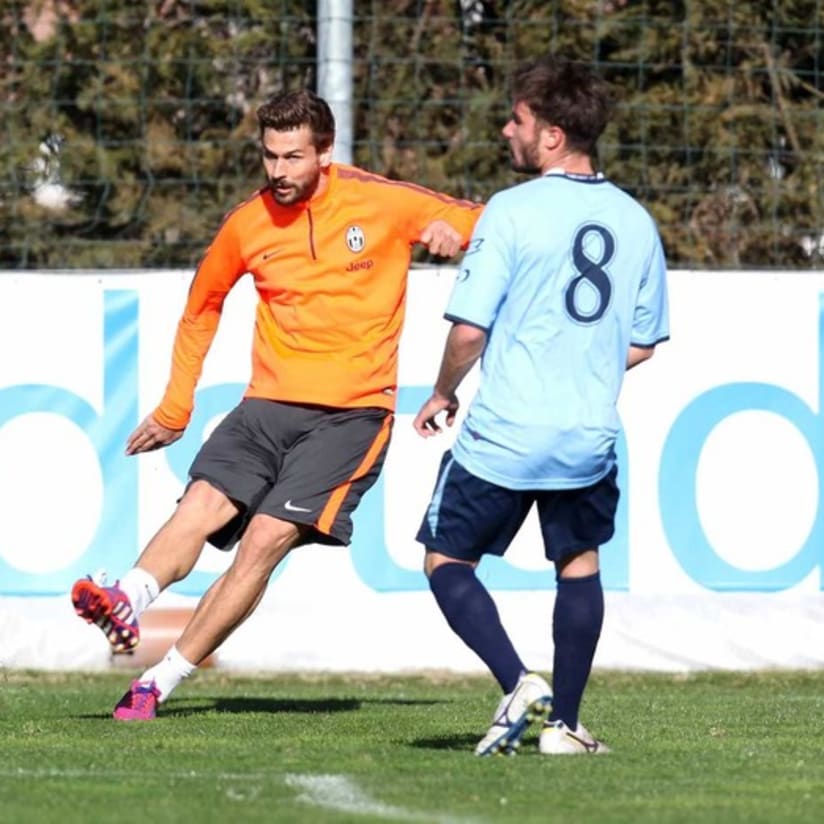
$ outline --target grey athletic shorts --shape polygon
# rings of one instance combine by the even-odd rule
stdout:
[[[392,412],[379,408],[341,409],[246,398],[224,418],[198,452],[190,469],[190,481],[205,480],[232,500],[240,509],[239,514],[224,527],[209,537],[209,543],[220,549],[229,549],[239,540],[252,516],[261,513],[311,528],[301,543],[349,544],[352,532],[351,516],[364,493],[374,484],[381,470],[390,438],[393,420]]]

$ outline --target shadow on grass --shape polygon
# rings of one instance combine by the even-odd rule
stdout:
[[[479,736],[471,734],[457,734],[453,735],[416,739],[408,743],[410,746],[421,749],[434,750],[456,750],[464,751],[468,749],[473,751],[479,740]]]
[[[405,706],[437,704],[439,700],[394,698],[320,698],[316,699],[294,698],[266,698],[246,697],[226,698],[222,697],[213,699],[192,699],[172,702],[167,708],[170,714],[183,716],[212,711],[235,713],[302,713],[306,714],[359,711],[364,704],[383,704]]]
[[[277,714],[282,713],[300,713],[307,714],[355,711],[361,709],[361,701],[353,699],[338,699],[332,698],[310,699],[239,697],[222,697],[211,699],[195,699],[176,701],[165,707],[169,715],[186,716],[211,712],[223,712],[236,714],[257,713]]]
[[[292,713],[312,714],[325,713],[351,712],[360,710],[364,704],[396,705],[400,706],[431,705],[446,702],[439,699],[375,698],[360,699],[350,698],[326,698],[312,699],[294,698],[222,697],[211,698],[195,697],[187,699],[175,699],[161,706],[157,718],[187,717],[216,712],[221,713],[241,714],[264,713],[269,714]],[[111,712],[78,715],[77,718],[82,720],[111,718]]]
[[[353,699],[284,699],[245,697],[227,698],[199,698],[172,700],[167,704],[162,705],[157,718],[185,717],[215,712],[239,714],[265,713],[269,714],[290,713],[302,713],[307,714],[355,711],[361,709],[361,701]],[[111,718],[111,712],[77,715],[78,719],[92,719]]]

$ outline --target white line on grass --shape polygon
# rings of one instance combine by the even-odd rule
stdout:
[[[374,800],[358,787],[355,782],[343,775],[321,774],[285,774],[282,779],[288,787],[304,791],[295,800],[322,808],[380,818],[436,824],[479,824],[478,820],[446,815],[418,812]],[[66,779],[93,778],[114,780],[132,778],[133,774],[127,771],[51,767],[39,768],[20,767],[16,768],[0,768],[0,779]],[[281,778],[277,773],[253,772],[244,773],[201,771],[187,771],[165,772],[157,774],[141,773],[144,781],[193,780],[247,782],[262,781]],[[257,795],[259,787],[240,790],[230,787],[225,790],[232,800],[246,800]]]
[[[404,808],[382,803],[371,798],[357,786],[355,782],[343,775],[317,774],[286,774],[285,779],[288,786],[306,791],[297,796],[297,800],[323,808],[346,812],[398,820],[431,822],[435,824],[470,824],[469,819],[411,811]]]

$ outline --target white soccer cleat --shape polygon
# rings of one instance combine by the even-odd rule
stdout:
[[[579,721],[574,732],[562,721],[556,721],[545,725],[540,735],[539,742],[539,753],[551,755],[578,754],[605,754],[610,752],[610,748],[602,742],[594,738]]]
[[[530,724],[545,719],[550,709],[552,701],[551,688],[539,674],[529,672],[522,675],[512,693],[504,696],[499,704],[493,717],[493,722],[487,733],[475,748],[475,755],[480,756],[499,754],[514,755],[524,733]]]

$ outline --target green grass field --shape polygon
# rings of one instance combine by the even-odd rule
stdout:
[[[180,687],[153,723],[118,723],[109,714],[132,674],[124,670],[91,675],[0,671],[0,822],[233,822],[439,822],[446,824],[493,822],[771,822],[824,822],[824,673],[707,674],[680,676],[595,673],[585,700],[583,722],[613,747],[613,754],[602,756],[542,757],[537,753],[535,733],[528,734],[518,756],[477,759],[471,749],[488,724],[499,696],[490,678],[450,676],[240,676],[207,669]]]

